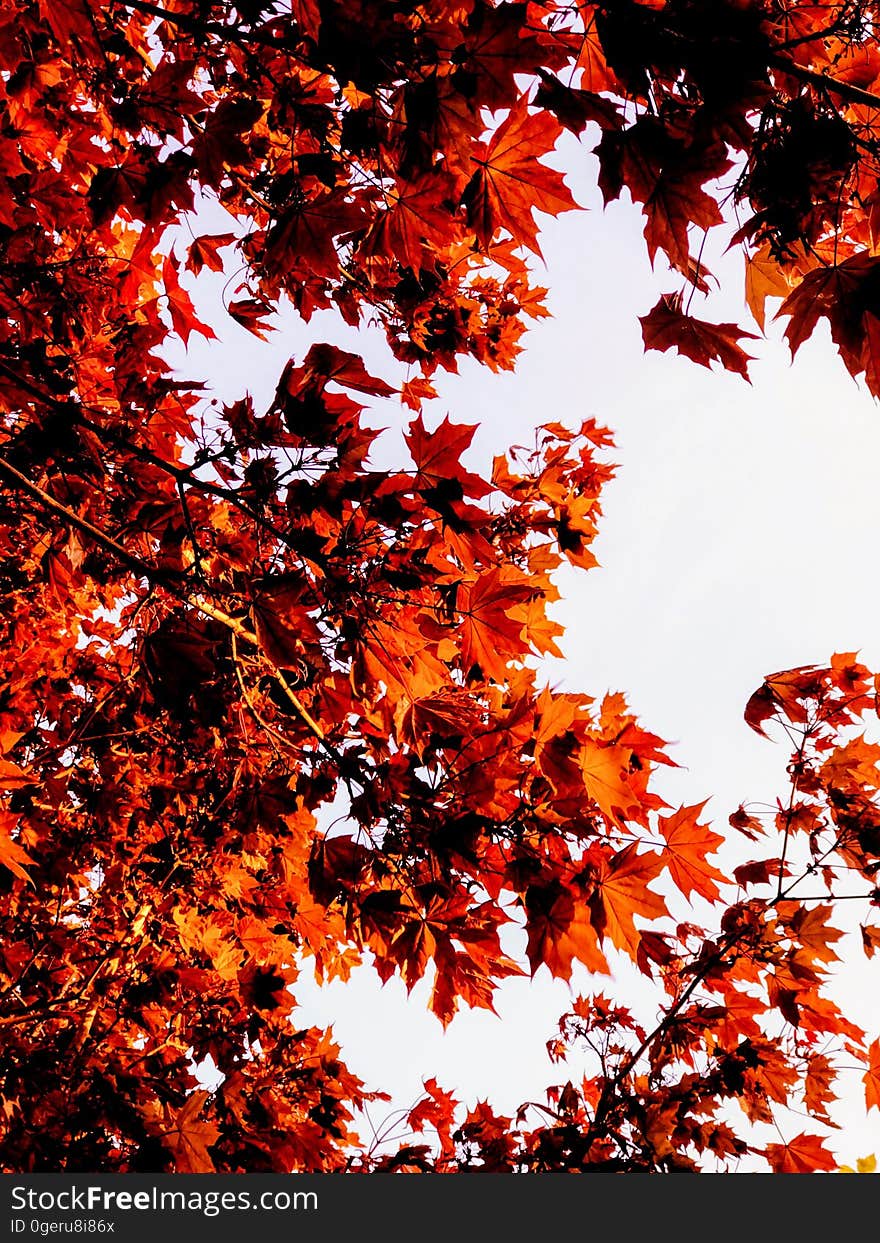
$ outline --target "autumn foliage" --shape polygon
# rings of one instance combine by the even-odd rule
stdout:
[[[782,1173],[833,1169],[826,1124],[845,1075],[863,1077],[866,1107],[880,1109],[880,1041],[851,1022],[828,993],[841,938],[838,899],[856,900],[866,955],[880,947],[880,747],[871,741],[880,684],[853,653],[767,677],[745,709],[750,726],[790,736],[789,785],[772,814],[709,826],[701,806],[669,808],[655,789],[655,768],[673,761],[622,699],[549,690],[539,658],[561,654],[554,573],[564,563],[590,569],[611,440],[596,424],[549,424],[479,475],[461,465],[475,429],[421,415],[437,374],[469,357],[496,370],[513,366],[527,322],[546,313],[531,273],[542,219],[577,207],[553,154],[565,129],[596,149],[605,201],[627,194],[644,214],[644,241],[671,288],[641,319],[646,345],[747,375],[749,345],[772,307],[785,318],[792,352],[826,319],[845,366],[880,396],[880,51],[875,4],[756,0],[618,0],[576,4],[473,0],[111,0],[8,0],[0,16],[0,531],[4,599],[0,677],[0,1121],[4,1170],[400,1170],[655,1171],[734,1168],[741,1158]],[[329,1034],[291,1023],[298,972],[343,979],[363,960],[382,978],[431,979],[430,1009],[447,1024],[460,1006],[490,1007],[503,979],[543,968],[566,980],[578,963],[597,978],[560,1021],[550,1054],[588,1050],[593,1070],[508,1119],[482,1103],[468,1111],[429,1076],[402,1147],[378,1152],[357,1134],[357,1110],[375,1093],[347,1070]],[[374,375],[358,355],[324,343],[289,361],[265,410],[245,392],[220,405],[168,361],[194,335],[267,334],[284,302],[306,319],[330,307],[349,325],[380,324],[404,382]],[[751,328],[712,321],[703,242],[715,235],[742,251]],[[601,978],[620,957],[633,961],[655,999],[656,1021],[641,1025]],[[397,469],[374,468],[369,411],[404,430]],[[202,273],[224,273],[224,301],[210,314],[193,302]],[[525,927],[526,960],[508,955],[504,933]],[[210,1057],[224,1079],[209,1092],[196,1071]],[[764,1143],[758,1124],[777,1120],[780,1142]]]

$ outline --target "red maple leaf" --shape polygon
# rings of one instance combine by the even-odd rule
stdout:
[[[802,1133],[786,1144],[768,1144],[765,1151],[768,1160],[774,1173],[811,1173],[836,1170],[837,1162],[824,1146],[821,1137]]]
[[[751,359],[737,343],[742,339],[755,339],[755,335],[740,329],[736,324],[714,324],[696,319],[682,310],[682,293],[662,296],[651,312],[640,318],[645,348],[662,352],[675,348],[677,352],[708,368],[714,360],[719,362],[725,369],[736,372],[748,380],[748,363]]]
[[[554,216],[578,206],[565,184],[563,176],[542,162],[542,157],[551,152],[563,128],[546,113],[530,114],[527,96],[523,95],[490,139],[472,158],[477,167],[465,191],[468,219],[483,246],[489,247],[498,229],[507,229],[515,241],[540,254],[537,226],[532,214],[535,209]]]
[[[216,334],[211,326],[204,323],[198,318],[190,297],[180,285],[177,274],[179,264],[170,254],[165,260],[162,271],[168,307],[174,329],[186,345],[192,332],[196,331],[208,339],[216,339]]]

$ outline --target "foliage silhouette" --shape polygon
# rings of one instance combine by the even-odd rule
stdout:
[[[528,259],[540,254],[538,214],[577,207],[551,157],[564,128],[595,143],[607,202],[626,191],[644,212],[645,245],[682,279],[642,321],[646,345],[747,374],[749,331],[691,316],[691,292],[710,288],[701,257],[706,232],[725,229],[744,253],[747,304],[762,329],[767,299],[780,299],[792,351],[826,318],[846,368],[878,395],[880,58],[874,4],[767,0],[621,0],[576,4],[472,0],[168,0],[11,0],[0,17],[0,522],[5,600],[0,688],[0,999],[3,1165],[6,1170],[710,1170],[751,1153],[779,1172],[833,1169],[822,1135],[840,1073],[859,1066],[869,1108],[880,1105],[880,1049],[828,997],[838,899],[864,903],[864,952],[878,948],[879,750],[860,733],[876,716],[878,681],[852,654],[767,677],[745,712],[759,732],[772,717],[791,737],[790,792],[766,822],[739,810],[729,824],[745,852],[731,879],[712,861],[723,836],[702,821],[702,807],[668,808],[653,788],[654,768],[671,760],[621,698],[545,690],[532,658],[559,653],[553,573],[564,561],[589,569],[612,441],[597,425],[539,427],[534,446],[497,458],[488,478],[461,465],[475,429],[421,418],[436,373],[470,357],[496,370],[513,367],[527,319],[546,314]],[[550,1049],[589,1048],[595,1072],[509,1120],[482,1103],[467,1113],[432,1079],[407,1120],[414,1142],[378,1153],[355,1135],[354,1111],[375,1096],[348,1071],[328,1033],[291,1024],[298,971],[343,979],[366,954],[381,979],[433,977],[430,1008],[446,1024],[460,1005],[489,1007],[502,980],[542,966],[568,980],[575,962],[601,974],[614,953],[632,958],[657,996],[659,1019],[650,1031],[601,992],[575,1002]],[[173,372],[162,351],[174,338],[264,336],[284,299],[304,318],[330,307],[348,324],[378,323],[410,376],[399,388],[332,343],[289,361],[266,411],[245,395],[219,409]],[[372,469],[366,405],[409,407],[406,469]],[[227,275],[225,308],[208,323],[197,316],[190,293],[203,270]],[[750,1125],[783,1117],[789,1105],[815,1120],[781,1143],[759,1144]],[[500,934],[517,921],[527,929],[527,964],[509,958]],[[199,1086],[194,1066],[210,1056],[224,1078],[213,1092]],[[223,233],[200,233],[207,202],[226,209]],[[339,797],[347,830],[328,832],[320,811]]]

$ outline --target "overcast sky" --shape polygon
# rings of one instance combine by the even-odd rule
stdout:
[[[425,406],[425,419],[482,423],[469,461],[487,471],[493,455],[515,442],[528,443],[537,424],[556,419],[573,425],[591,415],[615,432],[618,478],[606,489],[597,552],[601,568],[562,574],[563,600],[553,611],[566,630],[563,661],[547,661],[547,680],[567,690],[622,690],[646,727],[672,742],[681,770],[661,770],[659,789],[672,805],[712,797],[708,809],[721,831],[740,801],[772,802],[785,792],[786,747],[759,739],[742,721],[744,704],[765,674],[858,648],[869,667],[880,668],[880,597],[876,569],[880,506],[880,407],[846,373],[825,332],[802,348],[793,367],[778,326],[768,326],[768,340],[750,343],[752,386],[725,372],[709,372],[674,354],[643,354],[639,320],[677,280],[649,268],[638,214],[628,203],[603,212],[595,191],[595,160],[577,147],[564,161],[575,196],[591,210],[546,222],[542,240],[553,317],[530,330],[516,374],[498,376],[465,363],[459,376],[437,375],[438,400]],[[644,989],[631,971],[610,982],[577,975],[571,989],[542,970],[534,980],[512,980],[499,989],[498,1018],[484,1012],[460,1015],[445,1034],[425,1009],[426,981],[408,999],[399,980],[380,988],[368,969],[357,972],[350,983],[317,990],[304,977],[297,989],[297,1023],[332,1023],[350,1068],[404,1105],[419,1097],[422,1078],[433,1076],[468,1103],[485,1098],[508,1112],[569,1076],[548,1061],[544,1046],[574,993],[599,988],[644,1001]],[[394,374],[379,334],[357,334],[326,314],[304,327],[291,315],[265,345],[225,319],[222,347],[193,338],[185,367],[193,378],[209,377],[224,398],[251,390],[259,402],[270,398],[283,362],[319,339],[359,350],[379,374]],[[852,1015],[875,1036],[880,1034],[880,970],[851,939],[839,986]],[[845,1126],[829,1142],[843,1162],[880,1148],[880,1117],[865,1120],[860,1075],[852,1073],[852,1092],[836,1116]],[[722,263],[726,289],[704,309],[695,302],[693,314],[745,323],[740,258],[731,255]],[[785,1137],[822,1128],[798,1117]],[[387,403],[380,418],[386,425],[396,416]]]

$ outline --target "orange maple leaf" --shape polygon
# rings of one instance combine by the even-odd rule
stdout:
[[[601,811],[610,818],[617,819],[640,808],[640,800],[626,778],[632,753],[629,748],[614,745],[604,746],[587,737],[578,761],[588,795],[597,803]]]
[[[219,256],[218,251],[233,244],[236,239],[235,234],[231,233],[216,235],[203,235],[194,239],[189,247],[186,268],[197,275],[205,267],[212,271],[223,272],[223,261]]]
[[[216,1168],[207,1150],[219,1138],[220,1130],[214,1123],[198,1119],[209,1096],[208,1091],[200,1090],[192,1093],[182,1108],[170,1113],[171,1128],[162,1135],[162,1143],[173,1153],[176,1171],[180,1173],[212,1173]]]
[[[762,727],[763,723],[782,712],[793,722],[803,724],[807,719],[807,712],[803,701],[821,692],[821,671],[815,666],[801,666],[792,669],[768,675],[761,686],[751,695],[743,715],[750,727],[763,736],[767,736]]]
[[[711,903],[719,897],[718,883],[726,879],[720,871],[707,861],[706,856],[715,852],[723,840],[721,835],[698,823],[698,818],[706,804],[705,801],[697,805],[681,808],[671,816],[659,818],[659,828],[665,839],[664,860],[673,881],[686,898],[695,891]]]
[[[861,927],[862,942],[866,957],[871,958],[880,946],[880,927],[863,925]]]
[[[753,254],[746,256],[745,285],[745,296],[747,304],[755,320],[763,332],[765,325],[765,304],[768,297],[786,298],[791,289],[791,281],[779,262],[772,254],[768,242]]]
[[[360,203],[349,201],[343,190],[320,191],[315,197],[298,199],[284,211],[267,233],[264,256],[264,261],[269,272],[276,277],[288,272],[292,269],[306,271],[328,278],[334,278],[339,274],[340,259],[337,247],[337,239],[354,231],[367,221]]]
[[[416,272],[431,262],[432,250],[444,244],[450,232],[456,226],[452,208],[456,200],[455,183],[452,177],[433,170],[412,182],[398,178],[394,190],[385,191],[386,210],[379,214],[361,246],[361,252],[366,255],[374,254],[387,255],[409,266]]]
[[[557,880],[547,885],[534,885],[529,887],[525,896],[526,926],[528,934],[527,953],[533,976],[542,964],[547,966],[553,976],[567,980],[571,978],[573,960],[577,960],[595,973],[607,973],[608,965],[600,946],[598,936],[582,907],[575,903],[572,893]]]
[[[794,903],[795,909],[789,919],[786,904],[779,904],[778,909],[792,938],[802,948],[798,953],[823,964],[839,960],[839,955],[831,948],[831,944],[841,939],[844,935],[842,931],[829,925],[827,921],[833,912],[831,905],[821,904],[809,909]]]
[[[836,1168],[837,1162],[824,1146],[821,1137],[802,1133],[787,1144],[768,1144],[765,1153],[774,1173],[813,1173],[823,1171],[830,1171]]]
[[[654,919],[668,913],[664,898],[648,888],[649,883],[659,875],[663,864],[662,856],[656,852],[637,853],[637,845],[633,843],[608,860],[602,862],[594,901],[592,905],[593,921],[599,933],[609,937],[614,945],[636,959],[641,936],[634,925],[634,915]]]
[[[423,377],[418,376],[404,382],[401,386],[400,392],[401,396],[401,402],[414,410],[419,411],[423,400],[429,400],[438,396],[437,392],[432,383]]]
[[[17,816],[4,811],[0,810],[0,863],[25,882],[32,883],[30,878],[24,867],[33,865],[35,861],[30,857],[17,841],[13,839],[12,834],[18,822]]]
[[[874,1107],[880,1108],[880,1038],[871,1044],[868,1051],[869,1062],[868,1069],[863,1077],[865,1088],[866,1107],[870,1109]]]
[[[11,761],[0,759],[0,789],[17,789],[27,785],[35,784],[39,779],[29,774],[19,766]]]
[[[584,31],[581,37],[582,41],[576,64],[582,71],[582,82],[584,87],[594,92],[613,90],[618,86],[617,78],[608,65],[603,47],[596,28],[597,4],[583,4],[582,9],[582,16]]]
[[[829,1058],[818,1053],[809,1063],[804,1083],[804,1098],[806,1106],[811,1115],[830,1125],[831,1121],[826,1108],[837,1098],[831,1089],[835,1079],[835,1069]]]
[[[506,679],[509,661],[521,657],[528,651],[528,643],[521,636],[522,622],[510,616],[511,609],[529,598],[533,590],[520,573],[510,566],[490,569],[473,582],[460,586],[456,608],[461,615],[462,657],[466,671],[476,664],[484,676],[502,682]]]
[[[420,415],[412,421],[404,437],[416,469],[415,487],[433,487],[444,481],[454,481],[461,486],[462,492],[472,497],[479,498],[488,494],[492,489],[482,478],[464,470],[460,460],[470,446],[477,427],[470,424],[453,424],[447,415],[434,431],[428,431]]]
[[[488,248],[498,228],[508,229],[514,240],[541,255],[533,213],[537,209],[553,216],[578,207],[566,185],[562,174],[540,162],[540,157],[552,150],[563,129],[548,113],[529,114],[528,96],[522,96],[490,140],[472,160],[478,167],[465,191],[464,199],[468,210],[468,219],[482,245]]]

